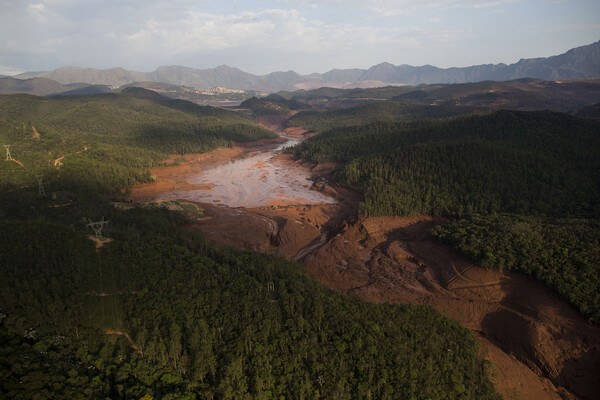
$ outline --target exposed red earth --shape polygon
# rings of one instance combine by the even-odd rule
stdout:
[[[497,390],[504,399],[595,399],[600,391],[600,327],[588,324],[571,306],[537,282],[525,276],[488,270],[474,264],[429,236],[430,227],[443,222],[428,216],[363,218],[358,216],[359,193],[335,185],[330,174],[332,165],[317,165],[285,155],[276,155],[250,168],[287,172],[291,177],[304,174],[313,178],[311,184],[289,197],[274,197],[259,205],[248,207],[229,207],[220,202],[203,203],[197,195],[207,217],[191,224],[188,229],[199,229],[214,243],[277,253],[302,261],[307,271],[327,286],[366,301],[381,303],[415,303],[429,305],[473,331],[482,343],[481,356],[493,362]],[[208,192],[223,182],[191,182],[189,177],[236,160],[246,159],[257,152],[272,150],[276,143],[265,141],[257,144],[218,150],[200,155],[186,155],[183,165],[152,169],[157,183],[137,186],[132,191],[132,200],[140,202],[163,198],[168,194]],[[261,117],[264,126],[290,137],[303,135],[304,131],[283,129],[287,115]],[[330,203],[306,204],[306,191],[316,192],[329,199]]]
[[[125,337],[128,340],[130,347],[141,355],[142,351],[137,347],[128,333],[119,331],[106,330],[104,334],[111,335],[117,335]]]

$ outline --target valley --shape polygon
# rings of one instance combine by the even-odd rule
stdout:
[[[236,109],[220,109],[167,98],[147,89],[131,87],[117,93],[52,98],[23,95],[0,95],[0,135],[20,164],[0,163],[1,209],[0,251],[4,253],[0,340],[7,362],[0,360],[1,390],[15,397],[27,394],[40,378],[63,382],[60,388],[40,383],[46,392],[70,398],[85,386],[89,396],[222,398],[279,397],[302,391],[304,398],[452,398],[591,399],[599,389],[594,374],[600,359],[598,270],[598,148],[597,121],[557,112],[526,110],[534,96],[515,96],[513,111],[461,101],[437,102],[451,92],[456,99],[489,90],[487,84],[432,88],[422,102],[410,87],[358,90],[321,89],[249,99]],[[579,106],[597,102],[596,80],[584,85]],[[91,234],[89,221],[109,221],[100,239]],[[37,176],[42,175],[45,192],[38,190]],[[578,82],[566,82],[564,88],[581,88]],[[565,102],[547,100],[558,109]]]
[[[600,359],[600,328],[590,324],[571,306],[548,289],[526,276],[490,270],[475,264],[432,237],[430,233],[432,227],[444,222],[442,218],[419,214],[408,217],[367,217],[358,213],[358,202],[364,199],[359,193],[336,184],[332,175],[333,163],[313,163],[288,154],[279,154],[281,140],[275,140],[185,157],[186,161],[182,165],[152,169],[158,182],[134,187],[130,198],[137,202],[169,198],[176,198],[201,203],[206,217],[188,225],[188,229],[200,231],[216,244],[281,254],[292,260],[300,260],[308,272],[330,288],[367,302],[429,305],[474,332],[481,343],[481,356],[493,363],[496,375],[496,388],[503,398],[536,399],[560,399],[593,398],[600,386],[592,371],[596,370]],[[281,134],[302,137],[303,129],[286,127],[291,114],[260,117],[263,125]],[[282,186],[282,181],[272,180],[275,174],[281,176],[292,186]],[[258,199],[252,193],[273,196]],[[239,194],[242,181],[244,190]]]
[[[316,166],[280,152],[282,147],[299,141],[306,130],[284,127],[287,118],[267,116],[260,119],[262,125],[281,135],[279,139],[265,140],[199,154],[190,154],[182,157],[186,160],[180,165],[155,168],[151,171],[157,182],[133,186],[130,201],[139,202],[170,199],[177,199],[196,202],[202,205],[208,218],[193,225],[216,243],[261,251],[280,252],[295,260],[345,221],[356,213],[360,194],[335,184],[330,173],[330,166]]]
[[[600,38],[599,1],[343,1],[88,2],[40,0],[4,2],[0,16],[0,281],[0,400],[598,400],[600,392]]]

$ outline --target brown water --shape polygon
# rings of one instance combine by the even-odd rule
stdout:
[[[314,204],[335,203],[335,199],[315,190],[311,190],[312,183],[311,172],[308,168],[292,166],[284,161],[273,159],[276,155],[280,154],[282,148],[297,143],[298,139],[288,138],[288,142],[273,148],[249,152],[237,159],[204,169],[200,168],[182,178],[187,184],[185,189],[167,192],[160,195],[159,199],[176,198],[205,203],[221,204],[231,207],[257,207],[269,205],[294,204]]]

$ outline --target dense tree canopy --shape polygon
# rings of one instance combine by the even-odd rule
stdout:
[[[0,346],[0,391],[10,398],[27,398],[34,391],[51,398],[140,398],[148,393],[158,398],[268,399],[273,398],[325,399],[470,398],[474,399],[497,398],[483,362],[478,357],[477,341],[471,333],[427,307],[379,305],[360,302],[328,290],[305,275],[299,267],[279,257],[250,252],[214,248],[196,233],[177,229],[181,218],[168,211],[139,208],[128,211],[105,209],[112,226],[105,233],[115,240],[97,251],[82,231],[84,224],[75,224],[74,230],[58,222],[60,214],[3,222],[0,231],[1,272],[3,277],[0,304],[2,314]],[[127,332],[133,343],[125,337],[106,333]]]
[[[407,121],[428,118],[442,118],[464,114],[471,112],[472,108],[445,105],[435,106],[406,101],[375,101],[349,108],[327,109],[318,109],[307,111],[302,111],[291,117],[289,121],[289,126],[299,126],[312,131],[323,132],[332,129],[385,121]]]
[[[171,154],[180,154],[206,151],[240,142],[275,137],[273,133],[263,128],[243,114],[206,106],[199,106],[185,101],[167,99],[153,92],[138,88],[132,88],[122,94],[44,98],[26,95],[0,95],[0,143],[10,145],[11,156],[23,165],[4,161],[0,163],[0,189],[10,190],[10,187],[37,184],[35,175],[43,174],[52,190],[70,190],[76,192],[115,192],[139,182],[152,181],[146,169],[157,165]]]
[[[344,163],[338,176],[343,182],[364,192],[366,198],[361,210],[368,215],[405,215],[421,212],[433,214],[459,216],[475,212],[483,213],[506,212],[561,216],[600,216],[600,181],[598,174],[600,170],[600,137],[597,122],[582,120],[559,113],[499,111],[485,114],[459,117],[437,121],[427,120],[400,123],[384,122],[331,130],[287,150],[316,161],[340,161]]]
[[[428,307],[379,305],[360,302],[329,290],[305,275],[300,266],[273,255],[214,247],[196,232],[185,228],[189,222],[182,213],[149,206],[113,205],[108,199],[134,183],[152,180],[147,168],[160,163],[167,154],[206,150],[238,140],[249,140],[271,135],[242,115],[160,98],[141,90],[124,94],[61,99],[43,99],[26,96],[0,96],[0,139],[12,144],[11,152],[24,166],[11,161],[1,161],[0,180],[0,397],[14,399],[87,399],[91,398],[132,399],[367,399],[428,398],[497,399],[486,363],[478,357],[478,344],[473,334]],[[103,217],[110,222],[102,232],[107,239],[99,249],[90,238],[89,218],[96,221]],[[38,196],[35,175],[43,172],[47,190],[57,192],[57,196]]]

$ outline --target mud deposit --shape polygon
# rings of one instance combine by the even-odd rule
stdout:
[[[307,270],[325,284],[367,301],[427,304],[474,331],[482,342],[482,355],[492,361],[497,372],[496,387],[504,398],[535,399],[583,398],[596,399],[600,390],[600,328],[590,325],[570,306],[540,284],[522,275],[488,270],[473,264],[446,246],[432,239],[429,234],[431,227],[440,222],[426,216],[404,217],[367,218],[345,228],[335,237],[304,260]]]
[[[493,361],[497,389],[504,399],[597,399],[600,392],[600,328],[589,324],[571,307],[546,288],[525,276],[490,271],[473,264],[430,236],[430,227],[442,222],[428,216],[359,218],[357,207],[361,195],[334,184],[330,175],[331,165],[316,165],[276,153],[282,142],[266,142],[198,155],[188,155],[183,165],[152,170],[158,183],[139,186],[132,191],[132,200],[145,201],[159,198],[176,197],[201,202],[207,218],[191,223],[188,228],[202,230],[210,240],[220,244],[278,253],[303,262],[308,272],[328,286],[366,301],[400,303],[416,303],[429,305],[475,332],[482,344],[481,356]],[[271,116],[262,119],[263,125],[280,133],[286,116]],[[296,129],[283,132],[288,136],[302,137],[305,133]]]
[[[206,169],[200,169],[196,172],[184,178],[189,185],[187,190],[181,190],[163,194],[167,198],[172,197],[207,203],[219,203],[232,207],[257,207],[274,204],[311,204],[334,203],[334,199],[316,190],[310,190],[313,185],[311,178],[310,170],[301,167],[291,168],[289,163],[274,159],[284,145],[292,145],[298,141],[290,141],[271,150],[251,153],[232,161]],[[200,186],[198,190],[190,189],[195,186]]]
[[[265,206],[331,204],[337,201],[325,190],[329,182],[322,177],[317,181],[311,167],[302,163],[291,162],[291,158],[281,155],[281,148],[297,144],[305,131],[297,128],[277,129],[282,122],[275,117],[264,118],[263,125],[278,132],[282,136],[275,140],[265,140],[244,146],[237,146],[231,149],[223,149],[205,154],[193,154],[184,156],[185,162],[181,165],[153,169],[152,172],[156,177],[159,184],[139,185],[133,188],[132,198],[138,201],[147,200],[179,199],[202,203],[223,205],[234,208],[240,207],[249,208]]]

